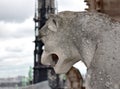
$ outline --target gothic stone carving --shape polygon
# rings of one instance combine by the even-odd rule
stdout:
[[[45,44],[45,48],[42,55],[42,63],[48,65],[52,65],[57,73],[66,73],[71,68],[73,64],[81,60],[85,63],[88,69],[87,76],[86,89],[120,89],[120,23],[112,19],[108,16],[100,13],[90,12],[62,12],[57,15],[51,15],[51,16],[44,27],[40,30],[40,38],[43,42]]]
[[[85,89],[83,85],[83,79],[81,74],[77,68],[73,67],[66,73],[67,79],[67,83],[66,81],[67,85],[67,88],[70,89]]]

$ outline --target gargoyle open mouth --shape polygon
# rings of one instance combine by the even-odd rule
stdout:
[[[53,60],[52,66],[54,67],[57,63],[59,59],[59,57],[55,54],[50,55],[52,56],[52,62]]]
[[[41,62],[41,63],[45,65],[49,65],[54,68],[54,69],[57,74],[64,73],[65,73],[71,68],[72,62],[70,62],[66,61],[67,57],[61,53],[56,53],[58,54],[54,53],[48,53],[44,51],[43,52]]]

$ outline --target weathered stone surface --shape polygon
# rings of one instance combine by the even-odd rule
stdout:
[[[65,73],[71,68],[73,64],[81,60],[85,63],[88,69],[87,73],[86,82],[86,89],[120,89],[120,22],[118,22],[112,19],[108,16],[103,14],[92,12],[62,12],[57,15],[53,15],[48,21],[44,27],[40,30],[40,40],[41,38],[45,45],[45,48],[42,55],[42,63],[45,64],[49,65],[53,65],[56,72],[59,73]],[[57,55],[54,58],[53,55]]]

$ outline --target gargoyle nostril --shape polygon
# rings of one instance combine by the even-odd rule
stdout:
[[[54,63],[54,67],[55,65],[55,63],[56,65],[59,59],[57,55],[56,54],[52,54],[52,59]]]

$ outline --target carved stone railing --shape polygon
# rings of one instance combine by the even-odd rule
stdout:
[[[109,15],[113,17],[114,19],[119,20],[120,20],[120,0],[85,0],[86,4],[87,4],[88,8],[85,9],[88,11],[95,11],[104,13]]]

